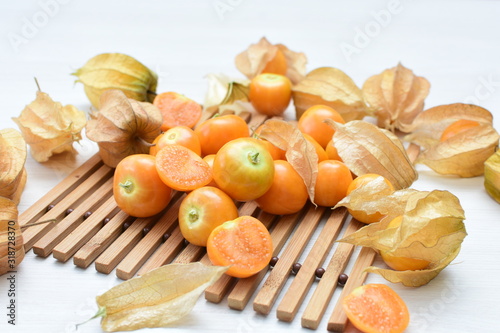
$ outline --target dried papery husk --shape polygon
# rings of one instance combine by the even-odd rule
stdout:
[[[244,74],[249,80],[262,73],[268,63],[275,57],[276,53],[279,49],[285,57],[287,67],[285,75],[290,79],[294,85],[304,78],[306,71],[307,58],[304,53],[292,51],[282,44],[274,45],[269,42],[265,37],[262,37],[258,43],[250,45],[247,49],[236,56],[235,61],[236,66],[240,72]]]
[[[443,258],[443,260],[429,264],[428,268],[421,270],[411,270],[399,271],[381,268],[373,266],[368,267],[365,271],[371,273],[379,274],[388,281],[395,283],[401,283],[406,286],[411,287],[418,287],[427,284],[433,279],[455,259],[458,255],[460,251],[458,247],[455,251],[451,252],[448,256]]]
[[[287,66],[287,70],[285,76],[287,76],[294,85],[301,81],[305,77],[306,71],[307,58],[305,54],[301,52],[296,52],[291,50],[283,44],[275,44],[284,55],[286,59]]]
[[[206,115],[217,116],[225,114],[233,114],[240,115],[244,112],[248,112],[252,113],[256,112],[250,102],[246,102],[238,100],[233,103],[229,104],[218,105],[214,105],[204,109],[204,112]]]
[[[497,132],[489,125],[483,124],[475,128],[472,128],[430,148],[422,152],[414,163],[421,163],[427,165],[437,173],[447,175],[456,175],[460,177],[475,177],[484,174],[484,163],[487,159],[497,148],[499,137]]]
[[[246,102],[239,100],[238,100],[234,102],[235,103],[219,105],[217,109],[219,114],[229,113],[233,113],[237,115],[241,114],[243,112],[249,112],[253,113],[256,112],[255,109],[250,102]]]
[[[81,82],[84,86],[85,93],[94,107],[100,109],[100,97],[103,92],[110,89],[117,89],[122,91],[128,97],[140,101],[144,101],[153,102],[156,95],[156,91],[158,78],[156,74],[140,62],[133,58],[127,55],[118,53],[104,53],[91,58],[85,65],[72,74],[78,77],[77,82]]]
[[[454,175],[461,177],[474,177],[484,174],[484,162],[495,152],[500,137],[492,125],[492,115],[488,110],[474,105],[456,103],[454,104],[438,106],[422,112],[408,128],[412,133],[403,138],[407,141],[420,145],[424,149],[414,163],[425,164],[439,174]],[[439,141],[443,132],[450,124],[462,119],[476,121],[480,125],[468,129],[455,135],[444,141]]]
[[[355,189],[338,203],[334,208],[341,207],[345,207],[350,211],[355,212],[352,214],[356,216],[356,212],[363,212],[367,215],[372,216],[376,215],[383,216],[395,217],[403,214],[407,203],[407,198],[413,195],[417,191],[412,189],[407,189],[396,191],[388,185],[382,176],[380,176],[371,181],[361,185]]]
[[[231,105],[240,102],[248,102],[249,86],[250,81],[245,79],[233,79],[223,74],[207,74],[208,84],[208,89],[205,97],[204,108],[206,109],[213,106]]]
[[[0,130],[0,197],[5,197],[14,201],[16,204],[19,203],[20,197],[25,185],[27,173],[26,174],[25,163],[27,156],[26,142],[19,131],[10,128]]]
[[[30,152],[33,158],[39,162],[46,162],[52,155],[64,152],[77,153],[73,146],[73,142],[81,140],[81,131],[86,123],[86,116],[84,112],[71,105],[62,106],[61,103],[53,101],[48,94],[38,91],[36,99],[24,108],[19,117],[13,119],[19,127],[26,142],[30,147]]]
[[[364,101],[362,91],[347,74],[337,68],[329,67],[322,67],[309,72],[306,77],[292,88],[292,95],[298,120],[305,110],[314,105],[326,105],[331,107],[341,114],[342,118],[347,122],[364,118],[367,114],[367,107]]]
[[[398,129],[403,130],[412,123],[415,117],[423,110],[425,98],[428,96],[430,88],[430,82],[422,77],[417,76],[409,69],[400,64],[396,65],[398,66],[385,70],[380,74],[372,76],[366,80],[362,88],[364,99],[370,106],[373,110],[373,114],[377,118],[378,126],[393,131]]]
[[[495,154],[491,155],[486,161],[484,165],[484,185],[487,192],[490,196],[500,203],[500,150],[497,150]]]
[[[307,188],[310,199],[314,204],[314,194],[316,181],[318,170],[318,156],[312,143],[307,140],[296,126],[283,120],[275,119],[269,119],[261,127],[259,136],[264,139],[270,142],[279,148],[286,151],[285,155],[287,160],[302,178]]]
[[[420,286],[429,282],[457,256],[460,250],[462,242],[467,235],[463,221],[465,219],[464,212],[457,197],[447,191],[440,191],[436,190],[429,192],[402,190],[406,191],[403,202],[396,206],[398,211],[386,216],[381,222],[368,225],[339,241],[372,248],[380,251],[384,251],[393,256],[410,258],[428,261],[429,265],[426,269],[418,270],[397,271],[374,267],[368,267],[367,271],[379,274],[388,280],[395,283],[401,282],[406,286]],[[402,205],[404,205],[401,224],[397,227],[387,228],[391,220],[400,212]]]
[[[16,203],[8,198],[0,197],[0,276],[10,271],[14,271],[17,266],[21,263],[25,255],[24,245],[22,233],[19,225],[17,221],[18,217],[18,212]],[[13,250],[15,254],[11,254]]]
[[[450,125],[455,122],[462,119],[476,121],[481,124],[483,123],[492,125],[493,117],[491,113],[484,108],[475,105],[459,103],[441,105],[425,110],[416,117],[412,124],[405,126],[405,132],[411,133],[405,137],[405,140],[416,143],[425,149],[433,146],[438,143],[443,131]]]
[[[327,119],[326,122],[336,130],[333,139],[334,145],[343,162],[347,165],[352,172],[358,176],[369,173],[379,174],[389,180],[396,190],[410,187],[413,182],[419,177],[405,150],[400,140],[392,133],[386,130],[381,129],[375,125],[364,121],[352,121],[345,124],[341,124]]]
[[[133,99],[127,98],[123,92],[119,90],[108,90],[101,95],[101,109],[90,114],[90,118],[86,127],[86,134],[89,139],[98,143],[99,147],[99,153],[104,163],[109,166],[114,168],[122,159],[129,155],[149,152],[150,145],[161,132],[160,129],[163,119],[160,110],[152,104],[147,102],[139,102]]]
[[[209,286],[215,282],[227,271],[228,267],[209,266],[197,262],[186,264],[169,264],[153,270],[139,277],[134,278],[118,285],[96,298],[99,310],[95,317],[102,317],[101,324],[102,329],[107,332],[122,331],[128,331],[146,328],[164,327],[173,324],[181,319],[191,311],[202,292]]]

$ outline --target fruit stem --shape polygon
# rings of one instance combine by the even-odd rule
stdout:
[[[249,161],[253,164],[258,164],[260,161],[259,156],[259,152],[250,152],[248,155],[248,157]]]
[[[39,92],[41,92],[41,89],[38,81],[36,77],[34,77],[35,82],[37,86]]]
[[[123,188],[127,193],[131,193],[133,190],[133,183],[129,180],[128,180],[124,183],[119,183],[119,186]]]
[[[142,144],[148,147],[152,147],[156,145],[157,144],[155,144],[148,142],[141,137],[137,136],[136,137],[135,139],[141,143]]]
[[[99,306],[97,313],[95,315],[88,319],[83,322],[79,323],[75,325],[75,328],[78,329],[78,327],[87,323],[94,319],[101,317],[103,318],[107,316],[106,306]]]
[[[199,215],[197,211],[198,210],[192,209],[189,212],[189,221],[192,223],[196,222],[199,218]]]
[[[278,79],[280,77],[275,74],[271,73],[264,73],[266,74],[265,78],[269,81],[274,81]]]
[[[50,219],[48,220],[40,221],[32,223],[27,224],[20,227],[22,229],[24,229],[33,226],[44,224],[55,222],[56,222],[56,219]]]

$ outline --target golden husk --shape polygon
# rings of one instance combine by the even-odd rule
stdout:
[[[150,144],[161,132],[160,128],[163,120],[160,110],[152,104],[147,102],[139,102],[133,99],[127,98],[125,94],[119,90],[108,90],[101,95],[101,109],[92,113],[86,127],[86,134],[89,139],[98,143],[100,156],[105,164],[114,168],[124,157],[134,154],[149,153]]]
[[[250,45],[247,49],[236,56],[235,60],[235,64],[238,70],[242,73],[249,79],[251,79],[260,74],[261,74],[268,62],[272,60],[275,56],[277,51],[281,50],[286,60],[287,69],[285,74],[294,85],[303,79],[306,71],[306,67],[307,59],[304,53],[296,52],[289,49],[284,45],[280,44],[274,45],[269,42],[265,37],[262,37],[258,43]]]
[[[409,69],[399,64],[397,66],[384,71],[380,74],[372,76],[365,81],[362,89],[364,98],[373,110],[372,111],[378,122],[378,126],[393,131],[398,129],[403,130],[407,126],[411,124],[414,119],[423,109],[425,99],[429,93],[430,87],[430,83],[425,78],[417,76]]]
[[[486,161],[484,165],[484,186],[488,194],[500,204],[500,151],[497,150],[495,154],[491,155]]]
[[[213,106],[233,105],[238,102],[248,102],[249,86],[250,81],[246,79],[241,80],[229,78],[229,77],[223,74],[207,74],[208,83],[208,87],[203,107],[206,109]]]
[[[369,173],[379,174],[389,180],[396,190],[410,187],[413,182],[419,177],[409,158],[403,145],[400,141],[392,132],[381,129],[375,125],[361,120],[349,122],[345,124],[341,124],[327,119],[326,122],[336,130],[333,139],[334,145],[343,162],[347,165],[352,172],[358,176]]]
[[[420,113],[407,129],[411,133],[404,138],[405,140],[421,146],[423,150],[418,157],[415,162],[427,165],[437,173],[447,175],[455,175],[461,177],[475,177],[483,174],[485,161],[495,152],[499,141],[499,135],[492,125],[492,114],[487,110],[475,105],[457,103],[453,104],[437,106]],[[451,124],[461,119],[477,121],[479,125],[459,133],[444,141],[439,141],[443,131]]]
[[[285,155],[287,160],[302,178],[307,188],[310,200],[314,203],[314,197],[315,187],[318,170],[318,156],[314,147],[303,135],[298,128],[289,122],[277,119],[269,119],[261,127],[259,136],[264,139],[270,142],[282,150],[286,151]]]
[[[388,200],[384,198],[379,202],[380,209],[389,211],[388,215],[380,222],[371,224],[344,238],[339,241],[372,248],[389,254],[396,257],[404,257],[428,261],[430,265],[426,269],[399,271],[375,267],[369,267],[366,271],[379,274],[389,281],[396,283],[400,282],[406,286],[416,287],[426,284],[434,278],[458,255],[463,241],[467,234],[463,220],[465,219],[464,212],[457,197],[447,191],[437,191],[425,192],[413,190],[403,190],[403,192],[397,191],[392,195],[393,199],[398,196],[399,200]],[[388,228],[389,222],[400,214],[403,222],[397,227]]]
[[[0,276],[15,269],[22,261],[25,255],[24,245],[22,233],[19,225],[17,221],[18,217],[18,212],[16,203],[9,199],[0,196]]]
[[[33,158],[39,162],[46,162],[52,155],[64,152],[77,153],[73,146],[73,142],[81,140],[81,131],[86,123],[86,116],[84,112],[79,110],[72,105],[67,105],[63,106],[61,103],[53,101],[48,94],[38,91],[36,99],[24,108],[19,117],[12,119],[17,123],[26,142],[30,147],[30,152]]]
[[[134,278],[118,285],[96,298],[99,309],[98,316],[102,316],[101,327],[105,332],[128,331],[146,328],[164,327],[172,324],[181,319],[191,311],[202,292],[209,286],[215,282],[227,271],[228,267],[209,266],[196,262],[188,264],[169,264],[153,270],[139,277]]]
[[[322,67],[309,72],[306,77],[292,88],[292,96],[295,106],[297,120],[310,107],[316,105],[326,105],[331,107],[341,114],[344,121],[359,120],[363,118],[367,115],[367,107],[364,101],[361,90],[347,74],[336,68],[328,67]]]
[[[27,156],[27,151],[26,144],[20,132],[14,129],[9,128],[0,130],[0,197],[5,197],[12,200],[17,204],[19,203],[21,194],[25,186],[27,175],[25,167],[25,163]]]
[[[100,98],[103,92],[110,89],[117,89],[122,91],[128,97],[140,101],[144,101],[153,102],[156,92],[158,78],[156,74],[140,62],[133,58],[127,55],[118,53],[104,53],[91,58],[85,65],[72,74],[78,77],[77,82],[81,82],[84,86],[85,93],[94,107],[100,109]]]

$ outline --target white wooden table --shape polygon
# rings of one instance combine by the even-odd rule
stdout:
[[[309,70],[322,66],[339,67],[361,86],[366,78],[400,62],[431,82],[431,92],[426,101],[427,107],[456,102],[475,103],[488,109],[495,115],[494,126],[500,130],[500,2],[494,1],[313,1],[257,1],[231,0],[189,1],[114,1],[27,0],[0,3],[0,128],[17,127],[11,119],[35,98],[36,87],[32,77],[37,77],[43,90],[56,100],[88,111],[91,107],[81,87],[70,74],[93,56],[105,52],[120,52],[130,54],[157,72],[160,78],[158,92],[174,90],[203,103],[206,90],[205,75],[214,71],[240,77],[234,65],[234,56],[264,35],[272,42],[286,44],[289,48],[307,53]],[[422,190],[445,189],[458,196],[465,210],[468,235],[456,260],[428,285],[415,289],[391,285],[408,304],[411,314],[410,332],[498,332],[498,315],[500,311],[500,265],[500,206],[483,191],[483,177],[464,179],[440,176],[419,165],[419,179],[412,187]],[[7,324],[9,282],[6,275],[0,277],[0,332],[73,332],[75,324],[89,318],[96,310],[94,297],[121,281],[113,273],[106,275],[97,272],[91,267],[85,270],[76,267],[70,262],[63,264],[52,258],[42,259],[29,252],[16,273],[16,326]],[[299,317],[292,323],[278,322],[274,311],[267,317],[256,315],[250,307],[242,312],[229,310],[225,304],[210,304],[201,298],[193,311],[181,325],[170,332],[197,330],[219,332],[279,332],[302,331]],[[98,150],[94,144],[85,139],[76,147],[79,153],[75,161],[55,160],[41,165],[29,157],[27,163],[29,179],[19,207],[22,212]],[[98,320],[79,328],[79,332],[101,332]],[[324,333],[333,302],[317,331]],[[368,282],[386,283],[379,276],[369,275]],[[287,115],[294,114],[291,106]]]

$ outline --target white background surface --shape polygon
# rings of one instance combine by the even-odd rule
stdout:
[[[234,56],[265,35],[272,43],[283,43],[293,50],[306,52],[309,70],[322,66],[338,67],[352,77],[359,86],[370,76],[401,62],[431,82],[431,91],[425,107],[464,101],[474,102],[494,113],[496,129],[500,128],[500,20],[500,1],[286,1],[213,0],[207,1],[60,1],[54,7],[55,0],[1,1],[0,11],[0,127],[17,127],[11,119],[35,98],[36,87],[32,77],[37,77],[43,90],[64,104],[73,104],[87,112],[91,107],[81,87],[70,74],[93,56],[105,52],[121,52],[134,56],[160,75],[158,92],[175,90],[202,103],[206,89],[205,74],[220,72],[236,77],[240,76],[234,65]],[[408,332],[498,332],[499,297],[500,207],[483,191],[483,177],[464,179],[440,176],[419,165],[420,178],[412,187],[422,190],[446,189],[458,196],[465,210],[468,235],[456,260],[428,285],[418,288],[406,288],[399,285],[391,285],[408,304],[412,318]],[[20,266],[17,276],[17,326],[7,325],[7,276],[0,277],[0,332],[73,332],[73,325],[91,316],[96,310],[94,297],[119,282],[113,273],[106,275],[96,272],[92,266],[85,270],[76,267],[70,262],[63,264],[52,258],[42,259],[30,252]],[[215,305],[200,299],[193,312],[174,332],[186,332],[190,330],[240,332],[273,331],[308,331],[300,327],[300,314],[292,324],[278,322],[274,311],[267,317],[256,316],[250,306],[244,312],[230,311],[224,303]],[[77,148],[80,153],[74,163],[58,160],[40,165],[29,156],[27,163],[29,178],[20,206],[22,212],[98,149],[85,139]],[[80,328],[79,332],[100,332],[99,321],[93,321]],[[324,332],[332,306],[317,331]],[[368,282],[385,282],[379,276],[369,275]],[[22,38],[22,44],[12,43],[13,38]],[[342,50],[349,46],[354,53],[348,54]],[[25,26],[38,24],[30,30]]]

